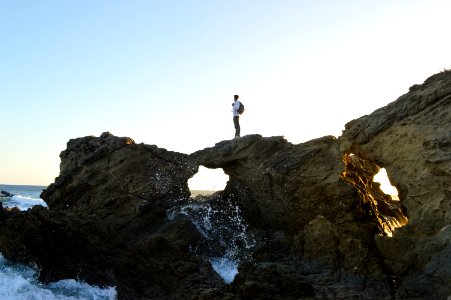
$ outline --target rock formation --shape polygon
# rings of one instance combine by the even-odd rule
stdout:
[[[123,299],[165,299],[169,297],[183,299],[181,295],[195,293],[197,289],[220,286],[223,282],[207,262],[202,260],[188,250],[190,245],[202,244],[202,238],[191,222],[185,219],[167,220],[166,211],[177,202],[189,197],[188,180],[198,169],[188,155],[172,152],[153,146],[135,143],[131,138],[119,138],[105,132],[99,138],[89,137],[70,140],[65,151],[61,153],[60,176],[41,195],[48,205],[49,209],[37,206],[26,212],[13,211],[1,225],[0,244],[1,252],[8,259],[41,267],[40,280],[46,282],[69,278],[77,278],[92,284],[117,286],[118,296]]]
[[[3,209],[0,220],[0,251],[8,260],[39,266],[41,280],[46,282],[67,278],[77,278],[93,284],[116,286],[119,299],[444,299],[451,295],[451,186],[451,71],[445,71],[428,78],[423,84],[411,87],[410,91],[385,107],[347,124],[341,138],[328,136],[295,145],[280,137],[266,137],[251,135],[217,144],[189,155],[168,151],[153,145],[137,144],[130,138],[121,138],[105,133],[98,137],[87,137],[70,140],[61,155],[60,175],[41,195],[49,209],[37,206],[25,212]],[[213,195],[191,199],[187,183],[201,165],[210,168],[222,168],[229,177],[226,189]],[[239,272],[232,283],[226,285],[211,266],[210,258],[224,255],[226,242],[233,242],[236,258],[240,259]],[[383,167],[387,170],[390,180],[398,189],[400,201],[395,201],[381,191],[378,183],[373,182],[374,175]],[[197,208],[205,206],[212,221],[204,228],[196,220]],[[229,230],[235,226],[244,230],[246,237]],[[219,229],[206,234],[212,224]],[[222,218],[229,225],[221,227]]]
[[[406,209],[409,221],[407,225],[395,231],[393,237],[376,236],[375,241],[387,267],[400,281],[396,297],[407,299],[426,297],[432,299],[444,299],[451,294],[451,139],[451,71],[445,71],[429,78],[421,85],[415,85],[410,88],[410,92],[402,96],[396,101],[368,115],[347,124],[340,141],[342,151],[353,154],[370,161],[386,169],[391,182],[398,189],[400,200]]]

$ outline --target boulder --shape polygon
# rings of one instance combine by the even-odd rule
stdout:
[[[70,140],[67,145],[67,149],[61,153],[60,175],[56,178],[55,182],[42,192],[42,198],[52,210],[65,211],[74,213],[93,214],[103,217],[110,215],[114,210],[116,220],[119,212],[127,218],[135,219],[136,215],[153,211],[153,207],[161,205],[164,209],[172,206],[175,201],[188,198],[190,196],[187,180],[197,172],[197,166],[190,160],[188,155],[169,151],[153,145],[137,144],[130,138],[116,137],[107,132],[98,137],[87,137]]]

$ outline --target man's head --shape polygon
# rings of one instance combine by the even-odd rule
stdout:
[[[234,95],[234,99],[235,101],[238,100],[239,96],[240,95]]]

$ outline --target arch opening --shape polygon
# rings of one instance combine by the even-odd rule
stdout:
[[[385,168],[381,168],[377,174],[374,177],[373,181],[376,182],[380,183],[380,189],[386,194],[391,196],[392,200],[396,200],[399,201],[398,191],[395,186],[391,185],[390,181],[388,177],[387,172]]]
[[[359,210],[363,216],[371,218],[377,223],[381,231],[388,236],[392,236],[393,232],[398,228],[406,225],[408,222],[407,214],[402,204],[399,200],[393,200],[395,195],[391,196],[390,194],[396,193],[396,198],[398,194],[397,190],[387,189],[386,185],[391,186],[385,169],[379,166],[373,162],[359,157],[351,153],[352,154],[344,154],[343,159],[345,168],[340,177],[357,191],[360,202],[358,206]],[[382,190],[381,180],[384,184],[386,191]],[[375,181],[375,175],[379,173],[381,174],[377,178],[378,182]]]
[[[198,173],[188,180],[188,184],[192,197],[200,196],[207,196],[212,194],[218,191],[224,190],[225,187],[229,179],[229,176],[225,174],[221,168],[213,169],[207,168],[201,165],[199,169]]]
[[[238,267],[242,261],[247,261],[250,257],[251,249],[255,246],[255,241],[252,233],[248,231],[247,224],[237,203],[232,195],[225,195],[221,193],[225,188],[229,180],[229,176],[225,174],[222,168],[215,168],[211,169],[200,165],[198,171],[193,177],[188,180],[188,185],[191,195],[189,201],[178,207],[174,207],[169,215],[172,219],[177,213],[189,217],[198,230],[205,238],[207,245],[207,249],[202,249],[203,247],[196,248],[196,254],[203,256],[210,262],[213,269],[224,281],[226,284],[230,284],[234,279],[238,271]]]

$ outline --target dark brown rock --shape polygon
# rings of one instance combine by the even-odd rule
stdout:
[[[229,177],[229,182],[226,188],[226,192],[239,195],[238,200],[249,222],[260,228],[275,230],[288,230],[292,233],[296,233],[318,214],[326,215],[332,218],[339,218],[348,213],[356,200],[353,189],[339,179],[339,175],[343,170],[344,166],[337,140],[332,137],[326,137],[295,146],[281,137],[262,138],[258,135],[249,135],[238,140],[224,141],[215,145],[215,147],[205,149],[192,154],[198,164],[211,168],[222,168]]]
[[[244,264],[240,267],[240,271],[235,280],[231,286],[230,290],[244,299],[280,299],[293,300],[309,298],[315,296],[315,289],[298,266],[278,263],[271,263],[252,264],[250,263]]]
[[[302,281],[313,283],[318,281],[313,274],[321,273],[324,281],[330,280],[340,282],[336,289],[332,288],[317,293],[334,295],[342,293],[351,296],[353,288],[370,298],[382,293],[377,291],[383,287],[389,296],[388,275],[384,273],[382,261],[378,257],[373,240],[374,234],[387,234],[384,230],[390,228],[389,217],[385,217],[381,212],[402,222],[406,220],[399,205],[390,202],[391,198],[383,193],[377,184],[373,184],[373,178],[379,169],[374,163],[368,162],[346,160],[339,150],[340,143],[334,137],[325,137],[296,145],[291,144],[281,137],[264,138],[258,135],[251,135],[238,139],[220,142],[213,147],[196,152],[192,154],[197,163],[212,168],[222,168],[230,177],[224,193],[235,195],[238,203],[246,219],[253,228],[264,229],[264,236],[259,238],[253,256],[256,261],[255,267],[269,273],[278,274],[273,277],[267,275],[259,277],[260,282],[249,285],[248,280],[233,282],[238,293],[249,293],[249,289],[264,290],[269,289],[265,284],[277,290],[274,285],[279,275],[276,267],[282,262],[294,269],[299,268],[305,271]],[[367,183],[360,185],[353,184],[350,175],[352,169],[355,174],[355,180]],[[282,293],[276,295],[282,299],[289,296]],[[372,282],[372,287],[365,286],[367,282]],[[240,273],[239,278],[248,276]],[[248,272],[248,268],[239,272]],[[287,259],[293,261],[287,264]]]
[[[51,209],[79,213],[95,214],[99,216],[109,215],[112,211],[126,215],[131,218],[143,213],[155,203],[164,207],[170,207],[175,200],[189,198],[187,180],[197,172],[197,166],[189,159],[188,155],[168,151],[153,145],[135,144],[131,138],[120,138],[104,132],[100,138],[91,137],[80,138],[69,141],[67,149],[61,153],[60,176],[41,195]]]

